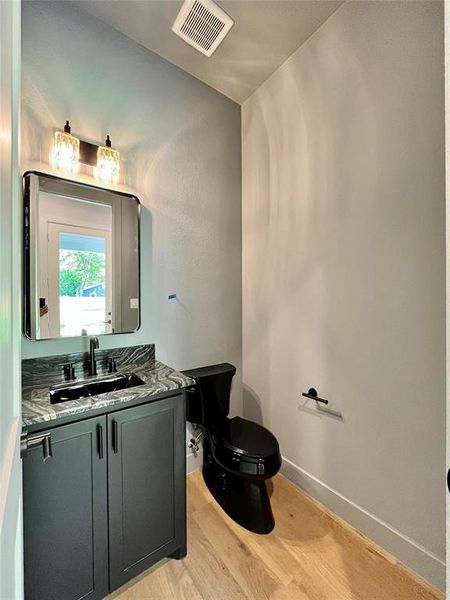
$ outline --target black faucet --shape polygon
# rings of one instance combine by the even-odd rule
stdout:
[[[97,374],[97,369],[95,357],[95,349],[99,349],[99,342],[97,337],[95,336],[94,336],[90,338],[90,357],[89,361],[88,370],[90,376],[96,376]]]

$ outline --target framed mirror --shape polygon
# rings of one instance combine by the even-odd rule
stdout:
[[[140,327],[140,201],[134,196],[37,172],[27,172],[24,176],[24,333],[30,340],[37,340],[134,332]]]

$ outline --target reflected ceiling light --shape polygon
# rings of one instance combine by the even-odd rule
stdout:
[[[112,183],[117,183],[120,169],[120,156],[119,152],[111,147],[111,141],[108,134],[104,146],[98,147],[97,154],[96,176],[102,181]]]
[[[64,127],[64,131],[55,131],[53,158],[53,164],[56,169],[74,173],[78,171],[80,147],[80,140],[71,134],[71,129],[69,121],[67,121]]]

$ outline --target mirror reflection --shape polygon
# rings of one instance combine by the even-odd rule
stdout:
[[[25,333],[32,340],[131,332],[137,329],[140,321],[139,308],[139,201],[132,196],[36,173],[28,173],[25,177]]]

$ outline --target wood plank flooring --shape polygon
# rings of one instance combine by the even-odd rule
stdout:
[[[266,537],[252,534],[234,523],[215,502],[204,484],[200,470],[188,476],[188,555],[183,561],[167,560],[108,597],[108,600],[442,600],[444,596],[432,589],[369,541],[324,509],[280,475],[273,479],[272,502],[276,523],[274,531]]]

